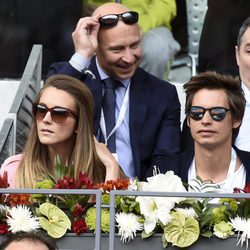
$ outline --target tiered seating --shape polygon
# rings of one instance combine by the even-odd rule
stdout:
[[[15,97],[6,119],[3,124],[0,134],[0,165],[8,157],[14,154],[21,152],[23,149],[27,134],[29,128],[32,120],[32,115],[31,111],[32,103],[37,94],[40,89],[41,85],[41,73],[42,51],[42,45],[34,45],[29,58],[25,69],[19,86]]]

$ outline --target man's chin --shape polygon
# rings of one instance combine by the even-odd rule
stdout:
[[[136,69],[133,68],[131,71],[131,69],[129,70],[120,70],[117,72],[117,76],[119,79],[123,79],[123,80],[131,78],[134,74]]]

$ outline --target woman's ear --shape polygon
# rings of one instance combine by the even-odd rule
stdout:
[[[78,126],[76,124],[74,132],[76,135],[79,131],[78,130]]]

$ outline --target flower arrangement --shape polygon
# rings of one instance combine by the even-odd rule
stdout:
[[[213,235],[221,239],[226,239],[233,234],[238,233],[237,244],[248,246],[248,240],[250,236],[250,199],[235,199],[221,198],[216,206],[211,203],[211,199],[189,198],[134,196],[116,196],[116,213],[115,217],[117,232],[122,242],[127,243],[133,240],[138,232],[143,239],[149,238],[156,233],[162,233],[162,244],[164,248],[172,245],[181,248],[189,247],[201,237],[209,237]],[[68,232],[73,232],[78,235],[87,232],[94,232],[96,228],[96,210],[92,195],[43,195],[10,194],[1,196],[0,215],[0,234],[13,233],[19,231],[44,230],[52,237],[57,238],[63,237]],[[125,179],[94,185],[86,175],[80,172],[78,178],[74,178],[71,169],[64,166],[58,161],[56,165],[56,176],[50,176],[45,180],[38,182],[36,188],[57,189],[99,189],[103,190],[102,201],[103,207],[101,213],[101,231],[108,234],[110,229],[109,196],[110,191],[115,189],[120,190],[159,192],[189,192],[180,179],[171,170],[164,174],[156,173],[145,182]],[[204,182],[197,178],[197,185],[188,189],[192,191],[198,191],[219,192],[219,187],[210,182]],[[8,188],[7,176],[5,173],[0,179],[0,188]],[[248,184],[244,190],[236,188],[234,192],[249,192],[250,188]]]
[[[119,233],[123,242],[128,242],[134,238],[137,232],[141,232],[142,238],[148,238],[157,233],[162,233],[162,243],[164,248],[170,245],[185,248],[190,246],[194,243],[201,237],[205,237],[209,238],[213,235],[221,239],[226,239],[237,232],[238,234],[238,240],[237,245],[246,242],[246,247],[248,247],[248,240],[250,237],[250,199],[240,199],[222,198],[217,201],[215,206],[213,199],[203,198],[205,199],[162,197],[151,197],[143,196],[133,197],[129,197],[121,198],[122,202],[117,207],[116,220]],[[132,186],[132,190],[142,191],[173,192],[188,192],[178,176],[174,175],[173,171],[169,171],[164,174],[157,173],[153,176],[148,178],[146,182],[135,182]],[[220,187],[208,181],[203,181],[197,177],[195,186],[189,186],[188,190],[193,191],[206,192],[221,192]],[[249,191],[250,186],[248,184],[243,190],[235,188],[235,192],[241,192],[245,193]],[[130,217],[131,223],[129,221]]]

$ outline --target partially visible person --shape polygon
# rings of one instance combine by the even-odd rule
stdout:
[[[126,6],[116,3],[106,3],[96,9],[92,16],[80,19],[72,35],[76,53],[72,57],[69,62],[54,63],[49,70],[48,75],[62,73],[74,76],[85,82],[92,92],[95,104],[94,133],[99,140],[106,142],[111,152],[116,154],[120,165],[127,176],[142,179],[150,166],[155,165],[159,158],[169,157],[179,152],[180,148],[180,104],[175,86],[151,75],[139,67],[141,57],[140,34],[138,23],[138,14],[129,10]],[[109,131],[105,126],[112,120],[110,116],[105,116],[106,92],[112,92],[115,97],[112,103],[114,110],[113,125]],[[113,87],[107,86],[107,81],[113,81]]]
[[[34,119],[31,128],[24,150],[22,154],[12,156],[5,160],[1,168],[0,173],[7,171],[10,188],[33,188],[36,182],[42,180],[49,173],[53,175],[55,170],[54,165],[56,155],[60,156],[64,165],[73,165],[76,178],[81,170],[89,175],[91,180],[96,183],[119,178],[123,175],[118,164],[111,153],[108,150],[104,144],[98,142],[94,139],[92,123],[94,109],[92,96],[88,88],[79,80],[70,76],[64,75],[54,75],[47,79],[46,83],[39,93],[33,105],[33,110]]]
[[[207,0],[207,10],[204,22],[199,45],[198,68],[198,72],[204,72],[209,70],[214,71],[225,74],[229,74],[233,76],[237,76],[239,74],[235,58],[234,47],[238,32],[243,21],[249,16],[250,10],[250,0],[219,0],[221,1]]]
[[[241,85],[246,101],[245,111],[241,126],[237,138],[233,138],[233,142],[239,149],[250,152],[250,59],[249,55],[250,49],[250,17],[248,17],[243,23],[239,30],[237,40],[237,44],[235,47],[235,57],[237,62],[239,74],[241,81]],[[184,149],[192,147],[193,141],[188,127],[185,120],[183,125],[182,138],[182,148]]]
[[[250,152],[241,151],[236,147],[232,147],[233,135],[237,136],[244,115],[245,103],[245,98],[239,81],[230,76],[220,74],[213,72],[205,72],[193,77],[184,87],[186,94],[186,103],[185,105],[188,125],[190,128],[194,143],[194,147],[184,152],[177,156],[159,162],[157,166],[163,173],[169,170],[173,170],[185,182],[194,186],[196,182],[194,181],[198,176],[203,180],[209,180],[219,185],[224,192],[233,192],[233,188],[238,187],[243,189],[246,184],[250,182]],[[148,176],[152,175],[153,170],[148,171]]]
[[[18,250],[22,249],[29,250],[35,250],[33,249],[40,250],[54,250],[58,249],[55,240],[46,236],[40,232],[23,232],[21,231],[14,234],[9,234],[3,242],[2,242],[0,246],[0,250]]]
[[[123,0],[119,1],[126,6],[131,10],[135,11],[139,13],[139,18],[138,22],[140,26],[143,35],[142,40],[142,60],[140,66],[149,73],[154,75],[163,80],[164,73],[168,67],[168,63],[173,59],[175,55],[180,49],[180,45],[174,38],[171,31],[171,22],[176,16],[176,4],[175,0]],[[116,2],[109,0],[85,0],[84,3],[84,9],[94,9],[102,4],[109,2]],[[91,10],[87,13],[91,15]]]
[[[250,17],[248,17],[243,23],[239,31],[237,40],[237,44],[235,47],[235,51],[237,64],[239,68],[239,73],[241,81],[241,85],[245,95],[246,103],[245,111],[244,115],[240,129],[239,134],[236,139],[235,144],[239,149],[244,150],[250,152],[250,59],[249,55],[250,51]]]

